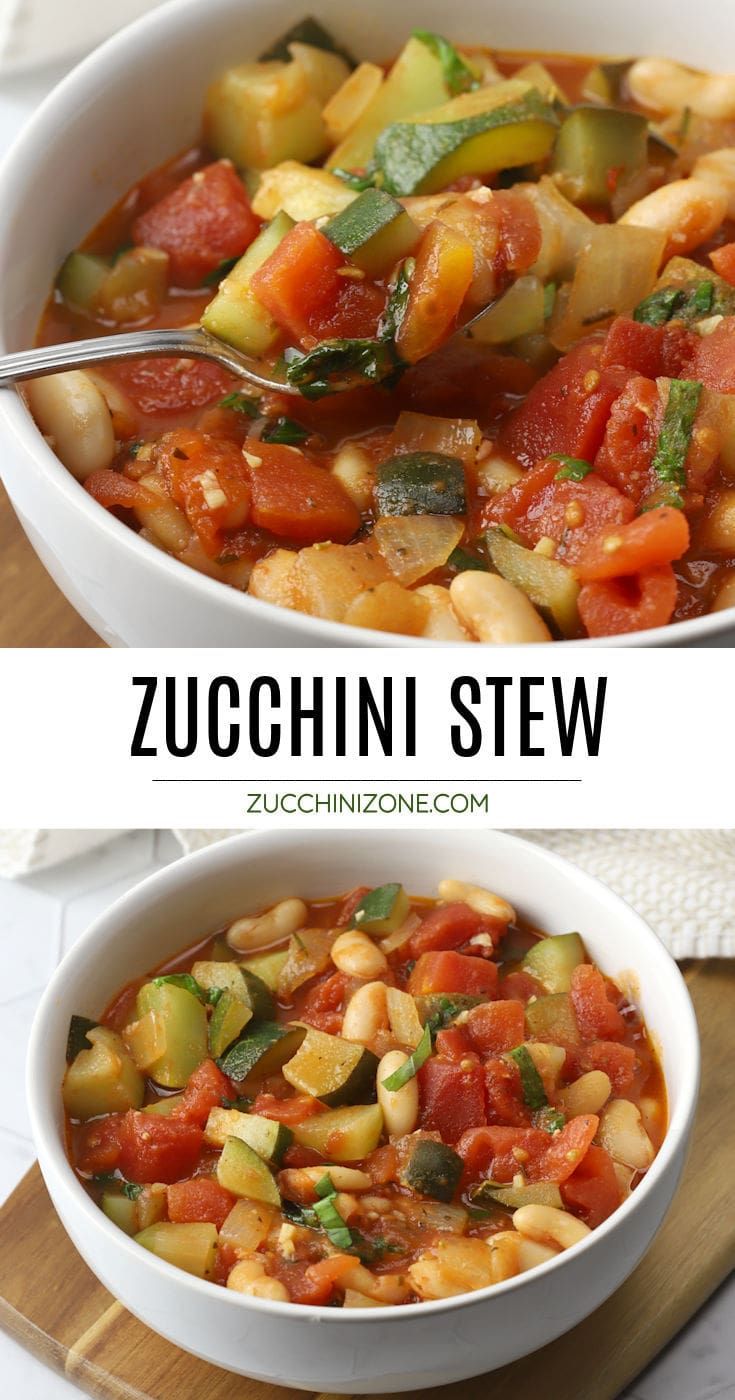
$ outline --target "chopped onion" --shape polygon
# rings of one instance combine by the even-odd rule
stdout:
[[[463,535],[464,524],[451,516],[436,515],[385,517],[379,519],[374,526],[374,538],[381,555],[396,580],[405,586],[424,578],[444,565]]]
[[[416,451],[437,452],[460,458],[468,465],[473,465],[482,436],[476,420],[437,417],[420,413],[405,411],[400,414],[386,447],[386,455],[394,455]]]
[[[550,340],[558,349],[565,350],[584,335],[606,324],[616,315],[632,312],[637,303],[650,293],[655,281],[666,243],[666,235],[656,230],[628,225],[610,225],[595,226],[579,256],[568,299],[560,297],[549,325]]]
[[[493,345],[506,344],[520,336],[542,332],[544,325],[544,285],[538,277],[529,275],[519,277],[502,296],[488,310],[480,319],[473,323],[469,335],[480,343]]]

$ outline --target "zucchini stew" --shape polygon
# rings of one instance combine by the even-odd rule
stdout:
[[[640,632],[735,604],[735,83],[653,58],[617,63],[461,49],[429,31],[415,31],[386,68],[348,55],[316,21],[306,20],[255,61],[240,63],[217,76],[205,98],[201,144],[141,180],[63,265],[39,332],[44,344],[128,328],[197,325],[277,370],[299,394],[244,394],[220,367],[202,361],[141,359],[95,373],[72,372],[32,383],[27,394],[39,426],[90,494],[160,550],[258,599],[332,621],[433,640],[520,643]]]
[[[409,898],[400,884],[357,889],[343,897],[306,904],[295,896],[245,918],[122,989],[98,1022],[72,1017],[63,1090],[69,1157],[79,1178],[110,1219],[148,1251],[202,1279],[254,1297],[355,1309],[441,1299],[493,1285],[533,1268],[587,1237],[630,1195],[654,1160],[668,1123],[664,1079],[640,1014],[626,993],[590,962],[580,933],[546,936],[524,924],[505,900],[485,889],[447,878],[438,884],[439,900]]]

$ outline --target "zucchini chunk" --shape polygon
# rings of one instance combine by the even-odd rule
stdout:
[[[68,255],[61,268],[57,278],[56,286],[67,304],[82,310],[89,311],[94,306],[97,297],[111,269],[111,263],[104,258],[84,251],[76,250]]]
[[[207,92],[204,114],[205,141],[217,156],[231,159],[237,167],[259,170],[271,168],[287,158],[309,163],[324,155],[328,144],[321,110],[323,103],[312,89],[306,69],[298,62],[269,61],[264,63],[250,62],[227,69],[216,79]]]
[[[463,515],[466,509],[466,490],[464,466],[459,458],[440,453],[416,452],[393,456],[378,466],[375,499],[380,516],[437,514],[446,515]]]
[[[172,983],[164,983],[158,986],[149,981],[140,988],[136,1002],[138,1019],[142,1020],[149,1012],[153,1012],[156,1023],[162,1030],[163,1049],[147,1067],[147,1072],[154,1081],[167,1088],[183,1088],[193,1072],[208,1054],[208,1030],[206,1009],[192,993]]]
[[[355,66],[355,60],[346,49],[337,43],[332,35],[318,20],[310,15],[290,27],[285,33],[260,55],[259,61],[264,62],[275,60],[288,60],[290,53],[290,46],[295,43],[307,45],[338,56],[351,68]]]
[[[479,995],[460,993],[431,993],[416,996],[415,1001],[422,1024],[430,1024],[433,1031],[446,1027],[465,1010],[470,1010],[477,1005],[484,1002],[488,999]]]
[[[408,41],[389,72],[344,139],[332,152],[327,162],[328,168],[352,170],[367,167],[372,158],[376,140],[385,127],[426,111],[445,101],[448,95],[448,90],[439,58],[421,41],[412,37]]]
[[[81,1050],[87,1050],[92,1048],[93,1042],[89,1038],[88,1033],[99,1025],[97,1021],[78,1015],[72,1015],[70,1019],[66,1050],[66,1063],[71,1064]]]
[[[360,1161],[378,1146],[383,1126],[383,1115],[379,1104],[335,1108],[313,1116],[294,1126],[294,1137],[300,1145],[313,1148],[334,1163],[339,1163]]]
[[[155,1184],[136,1187],[132,1196],[121,1190],[110,1189],[104,1192],[101,1201],[102,1210],[114,1223],[128,1235],[133,1236],[143,1229],[160,1221],[165,1216],[167,1199],[165,1185]]]
[[[393,932],[403,924],[409,912],[409,901],[403,886],[397,883],[390,883],[369,891],[358,904],[352,919],[352,927],[358,928],[371,934],[388,934]]]
[[[240,964],[242,968],[262,981],[272,994],[276,992],[279,975],[288,958],[288,948],[283,948],[275,951],[255,956],[248,959]]]
[[[527,1184],[521,1187],[502,1186],[495,1182],[484,1181],[470,1192],[471,1200],[476,1203],[496,1203],[510,1210],[518,1209],[526,1205],[535,1204],[549,1206],[559,1209],[564,1208],[560,1190],[555,1183],[540,1182]]]
[[[562,123],[555,145],[552,168],[563,194],[574,204],[609,205],[615,186],[610,180],[610,173],[615,171],[617,184],[628,183],[646,167],[648,153],[648,123],[645,118],[632,112],[600,107],[578,107],[567,116]]]
[[[463,1170],[463,1161],[452,1148],[443,1143],[427,1138],[420,1138],[412,1149],[401,1176],[402,1183],[419,1193],[447,1203],[451,1201],[459,1185]]]
[[[244,1142],[265,1161],[271,1164],[279,1165],[287,1148],[293,1141],[293,1133],[286,1125],[259,1115],[241,1112],[236,1109],[215,1108],[210,1111],[205,1130],[206,1141],[215,1146],[224,1146],[227,1137],[236,1137]]]
[[[201,318],[201,327],[243,352],[257,357],[266,353],[279,338],[279,330],[274,320],[251,291],[252,276],[274,251],[294,223],[287,213],[281,212],[261,231],[221,284],[214,298],[206,307]]]
[[[64,1107],[72,1118],[83,1121],[105,1114],[140,1108],[143,1102],[145,1082],[120,1036],[109,1028],[102,1026],[93,1026],[85,1033],[91,1048],[80,1050],[65,1072],[62,1089]]]
[[[217,1177],[219,1184],[236,1196],[263,1202],[276,1207],[280,1206],[281,1199],[276,1183],[266,1162],[240,1137],[228,1136],[225,1141],[217,1166]]]
[[[525,956],[522,966],[533,976],[537,978],[549,993],[558,993],[569,992],[571,984],[571,975],[575,967],[584,962],[586,958],[584,946],[580,934],[575,932],[562,935],[545,937],[537,941]]]
[[[526,1021],[530,1032],[537,1040],[565,1046],[579,1044],[580,1038],[579,1031],[571,999],[568,993],[563,992],[539,997],[529,1002],[526,1008]]]
[[[228,990],[224,990],[211,1016],[208,1029],[208,1040],[209,1052],[214,1059],[220,1058],[231,1044],[237,1039],[252,1017],[252,1011],[243,1000]]]
[[[147,1227],[135,1235],[136,1242],[165,1261],[200,1278],[210,1278],[214,1270],[218,1237],[216,1227],[210,1223],[176,1223],[161,1221]]]
[[[564,637],[573,638],[580,635],[581,629],[578,608],[580,586],[571,569],[562,563],[531,550],[511,539],[499,528],[490,528],[485,537],[489,556],[498,573],[525,593],[535,606],[545,609]]]
[[[251,203],[253,211],[261,218],[271,219],[284,210],[294,221],[308,221],[336,215],[356,199],[355,193],[342,181],[328,171],[288,160],[263,173]]]
[[[245,1004],[249,1009],[252,1016],[261,1019],[271,1019],[275,1014],[275,1003],[271,991],[264,981],[250,967],[237,962],[197,961],[192,968],[192,974],[206,991],[216,989],[229,992],[231,996]]]
[[[372,1052],[358,1043],[308,1027],[305,1037],[293,1058],[283,1066],[282,1072],[285,1079],[301,1093],[310,1095],[333,1107],[372,1099],[375,1095],[378,1059]]]
[[[420,230],[400,203],[384,190],[371,188],[364,191],[331,220],[322,230],[326,237],[370,277],[376,277],[389,270],[415,247],[421,235]]]
[[[251,1075],[261,1078],[276,1073],[295,1053],[306,1035],[306,1026],[286,1025],[264,1021],[252,1026],[228,1051],[220,1062],[220,1067],[227,1076],[240,1082]]]

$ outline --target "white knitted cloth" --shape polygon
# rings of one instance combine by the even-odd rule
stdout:
[[[158,4],[161,0],[107,0],[101,5],[98,0],[73,0],[72,4],[59,0],[0,0],[0,75],[31,71],[49,63],[71,63],[104,39]]]

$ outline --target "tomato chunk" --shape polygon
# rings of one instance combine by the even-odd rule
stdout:
[[[158,1182],[169,1184],[191,1175],[197,1164],[203,1143],[203,1130],[195,1123],[179,1117],[163,1117],[130,1110],[125,1116],[121,1131],[121,1149],[117,1165],[125,1178],[139,1183]]]
[[[562,453],[592,461],[601,444],[611,406],[630,376],[630,371],[620,366],[600,366],[600,342],[586,341],[574,348],[532,388],[524,401],[502,424],[498,440],[500,450],[509,453],[528,469],[553,453]]]
[[[484,1069],[477,1063],[466,1066],[461,1062],[434,1056],[425,1063],[418,1075],[420,1099],[420,1122],[423,1129],[440,1132],[442,1140],[453,1145],[466,1129],[485,1124]]]
[[[361,526],[359,512],[340,484],[325,468],[317,466],[301,453],[290,448],[248,439],[243,449],[250,472],[253,523],[275,535],[289,538],[300,543],[312,543],[329,540],[341,543],[347,543]]]
[[[153,493],[139,483],[111,469],[102,469],[89,475],[84,483],[85,490],[107,509],[118,507],[129,509],[156,505]]]
[[[735,242],[731,242],[712,251],[709,255],[710,260],[716,272],[733,286],[735,286]]]
[[[181,1102],[177,1104],[171,1117],[182,1118],[203,1127],[212,1108],[221,1105],[223,1099],[231,1097],[233,1092],[231,1082],[210,1058],[200,1064],[190,1077],[183,1094]]]
[[[595,1115],[580,1115],[569,1120],[561,1131],[553,1135],[542,1159],[528,1168],[527,1173],[530,1180],[545,1180],[560,1183],[566,1181],[580,1164],[593,1140],[599,1124],[599,1118]]]
[[[106,1117],[75,1126],[73,1130],[73,1153],[76,1164],[80,1171],[91,1175],[114,1172],[118,1164],[121,1148],[121,1135],[125,1116],[121,1114],[113,1114]]]
[[[279,1099],[270,1093],[262,1092],[255,1097],[252,1108],[252,1113],[289,1125],[297,1124],[323,1110],[324,1106],[316,1099],[308,1095],[296,1095],[287,1099]]]
[[[602,1223],[621,1203],[621,1194],[612,1159],[604,1149],[593,1144],[588,1148],[582,1161],[561,1188],[562,1198],[566,1207],[574,1212],[592,1229]]]
[[[488,960],[451,951],[421,953],[410,975],[408,989],[414,995],[446,992],[492,996],[497,988],[498,971],[497,966]]]
[[[134,243],[162,249],[169,255],[170,278],[173,284],[185,288],[198,286],[225,261],[240,256],[258,234],[260,223],[251,208],[244,186],[229,161],[220,160],[196,172],[135,220],[132,230]]]
[[[624,1095],[632,1088],[637,1068],[637,1057],[633,1047],[620,1044],[613,1041],[599,1040],[585,1047],[583,1051],[586,1069],[600,1070],[606,1073],[610,1079],[614,1092],[619,1095]]]
[[[170,1185],[167,1191],[167,1206],[169,1220],[176,1223],[199,1222],[212,1223],[220,1230],[235,1202],[235,1198],[214,1179],[206,1177],[199,1177],[190,1180]]]
[[[525,1039],[525,1015],[523,1006],[516,1000],[499,1000],[478,1006],[470,1012],[466,1027],[471,1043],[484,1055],[498,1055],[515,1047]]]
[[[620,315],[613,321],[605,339],[599,362],[601,368],[617,364],[653,380],[664,372],[662,362],[665,326],[651,326]]]
[[[309,1024],[327,1033],[339,1034],[341,1030],[343,1014],[352,984],[350,978],[342,972],[338,972],[313,986],[307,994],[301,1008],[300,1017]]]
[[[366,279],[354,280],[341,274],[349,265],[341,252],[313,224],[304,222],[294,226],[252,278],[252,291],[286,333],[302,342],[337,337],[361,337],[374,335],[385,303],[385,293]]]
[[[543,537],[557,541],[556,558],[573,565],[583,551],[588,541],[605,528],[621,525],[631,519],[634,513],[633,503],[594,472],[578,482],[556,477],[562,466],[558,460],[548,460],[541,463],[517,483],[488,504],[483,513],[483,524],[508,523],[531,548]]]
[[[233,386],[233,377],[215,363],[201,360],[173,359],[146,357],[119,363],[114,366],[114,377],[130,400],[144,415],[165,417],[200,408],[225,395]]]
[[[225,550],[227,532],[241,528],[249,521],[251,492],[246,464],[237,445],[224,439],[208,436],[194,429],[173,430],[161,439],[156,456],[163,470],[172,499],[181,506],[207,554],[215,558]]]
[[[477,1062],[477,1056],[474,1048],[463,1027],[457,1026],[449,1026],[438,1031],[435,1040],[435,1051],[438,1056],[457,1061],[467,1060],[471,1063]]]
[[[527,1175],[532,1164],[541,1161],[548,1146],[549,1138],[545,1132],[531,1127],[522,1128],[516,1127],[488,1126],[466,1131],[456,1144],[456,1150],[465,1163],[465,1169],[463,1181],[464,1186],[481,1179],[508,1182],[521,1170]]]
[[[585,583],[580,591],[578,602],[580,617],[590,637],[603,637],[663,626],[671,620],[677,602],[677,583],[675,573],[669,564],[641,572],[629,578],[593,581]]]
[[[487,1112],[488,1123],[509,1126],[522,1126],[530,1123],[531,1113],[525,1104],[519,1070],[515,1064],[499,1057],[494,1057],[489,1059],[485,1065]]]
[[[694,379],[702,382],[706,387],[725,393],[735,392],[735,317],[726,317],[709,336],[699,337],[691,372]]]
[[[455,902],[430,910],[410,940],[411,957],[417,958],[424,952],[431,950],[441,950],[455,948],[466,942],[478,932],[482,924],[482,918],[465,903]]]
[[[472,245],[451,227],[436,220],[431,222],[422,236],[417,252],[415,269],[412,275],[406,311],[396,338],[397,349],[403,360],[411,364],[428,355],[443,342],[455,327],[459,312],[472,280],[474,268],[474,255]]]
[[[577,1022],[582,1036],[587,1039],[606,1039],[615,1041],[622,1038],[625,1032],[625,1023],[619,1011],[610,998],[606,981],[598,969],[589,964],[582,963],[573,970],[571,981],[571,997]]]
[[[661,506],[646,513],[621,526],[609,529],[589,540],[581,550],[575,562],[575,572],[580,579],[587,580],[603,579],[638,573],[646,569],[668,563],[681,557],[688,547],[690,538],[688,522],[682,510]]]
[[[604,440],[595,459],[595,472],[611,485],[617,488],[637,504],[647,494],[652,490],[655,483],[651,479],[651,469],[663,415],[662,407],[655,381],[636,374],[613,405],[606,428]]]

